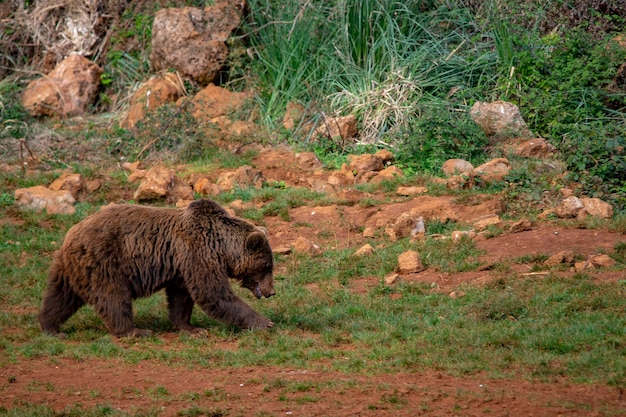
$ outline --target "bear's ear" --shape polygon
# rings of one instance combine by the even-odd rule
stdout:
[[[258,230],[250,233],[246,238],[246,243],[245,243],[247,251],[252,252],[257,252],[265,246],[267,241],[267,238],[263,232]]]

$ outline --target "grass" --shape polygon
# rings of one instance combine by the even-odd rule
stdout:
[[[3,354],[0,364],[25,361],[36,357],[86,359],[90,358],[121,359],[130,365],[150,360],[193,367],[246,367],[261,363],[270,366],[322,369],[327,367],[351,373],[400,372],[421,369],[435,369],[455,375],[485,372],[492,377],[552,379],[564,375],[577,382],[606,383],[622,387],[626,382],[626,319],[623,314],[626,285],[593,283],[587,276],[518,279],[504,271],[501,279],[488,287],[466,288],[466,296],[456,299],[431,291],[430,286],[407,283],[392,287],[385,286],[381,278],[394,270],[397,255],[407,249],[418,250],[426,266],[450,273],[476,269],[478,252],[470,239],[453,246],[449,241],[429,239],[417,242],[400,240],[375,251],[373,256],[355,259],[351,255],[353,249],[327,251],[320,257],[297,255],[276,258],[280,269],[285,271],[276,277],[278,296],[253,305],[277,324],[271,332],[243,332],[212,320],[196,310],[192,320],[194,325],[210,329],[207,337],[197,338],[180,335],[175,343],[176,349],[164,349],[159,333],[172,331],[162,293],[135,303],[137,325],[156,330],[157,336],[147,339],[116,342],[108,335],[101,321],[90,307],[84,307],[63,326],[69,336],[68,343],[40,334],[36,318],[50,257],[68,227],[90,211],[89,207],[70,218],[22,213],[22,224],[1,224],[0,229],[0,274],[6,278],[0,296],[3,305],[0,324],[5,330],[0,336]],[[238,350],[215,349],[216,342],[224,339],[237,341]],[[169,396],[164,387],[155,387],[148,395],[161,398]],[[624,251],[622,243],[616,247],[616,259],[621,261]],[[355,283],[367,282],[365,291],[355,291]],[[295,387],[280,387],[287,393],[306,389]],[[247,291],[236,289],[244,299],[251,300]],[[441,223],[442,232],[449,227]],[[346,350],[346,343],[355,348]]]

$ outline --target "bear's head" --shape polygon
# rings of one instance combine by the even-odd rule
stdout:
[[[232,278],[239,280],[242,286],[249,289],[253,293],[256,298],[275,296],[275,291],[273,285],[273,277],[274,257],[265,231],[261,228],[257,227],[247,235],[245,242],[245,254],[241,259],[241,263],[239,267]]]

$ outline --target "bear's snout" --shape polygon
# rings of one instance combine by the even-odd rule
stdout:
[[[257,284],[254,292],[257,297],[257,298],[261,298],[263,296],[267,298],[268,298],[276,294],[275,290],[271,282],[261,282]]]

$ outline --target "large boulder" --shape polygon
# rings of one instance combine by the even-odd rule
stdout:
[[[197,93],[191,101],[191,111],[194,117],[201,123],[214,123],[218,122],[220,117],[229,115],[231,113],[236,111],[242,107],[246,99],[250,97],[249,93],[237,92],[233,92],[222,87],[210,84]]]
[[[100,83],[100,77],[103,71],[99,66],[83,56],[74,54],[68,57],[57,65],[54,70],[46,76],[30,82],[22,94],[21,99],[23,107],[33,116],[52,116],[69,117],[84,114],[89,106],[93,103],[96,97]]]
[[[469,162],[463,159],[456,158],[454,159],[450,159],[444,162],[442,169],[446,177],[449,177],[460,174],[471,174],[475,167]]]
[[[511,169],[511,165],[507,158],[495,158],[479,166],[474,169],[474,174],[480,176],[485,182],[490,183],[500,181],[509,173]]]
[[[36,186],[28,188],[20,188],[15,191],[15,200],[17,205],[21,207],[37,211],[41,211],[45,210],[48,214],[74,214],[75,210],[74,206],[75,200],[69,190],[62,190],[54,191],[44,186]]]
[[[184,87],[178,75],[174,73],[160,73],[151,78],[140,86],[131,97],[129,109],[127,115],[122,124],[124,128],[132,129],[139,121],[143,120],[148,112],[157,108],[168,102],[174,102],[184,93]]]
[[[503,101],[497,101],[488,103],[477,101],[470,110],[470,116],[480,127],[487,136],[515,136],[528,137],[532,135],[521,115],[519,109],[515,104]]]
[[[190,77],[202,85],[206,85],[214,80],[225,63],[228,55],[228,48],[225,42],[230,36],[233,30],[239,25],[241,17],[241,2],[221,2],[203,9],[193,7],[177,8],[165,8],[158,11],[155,16],[152,29],[152,51],[150,57],[153,67],[157,70],[175,69],[185,76]]]
[[[133,198],[138,201],[153,200],[167,197],[169,190],[175,185],[175,175],[172,170],[164,166],[159,165],[154,167],[147,171],[139,187],[134,194]]]
[[[317,133],[330,139],[335,140],[341,140],[350,139],[356,137],[358,133],[357,118],[353,115],[347,115],[349,116],[331,117],[325,117],[324,121],[317,129]]]

